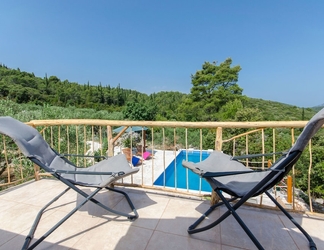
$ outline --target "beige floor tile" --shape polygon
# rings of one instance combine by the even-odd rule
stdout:
[[[0,213],[0,226],[1,230],[0,239],[0,246],[7,242],[9,240],[16,236],[17,234],[21,234],[22,232],[30,229],[33,223],[36,216],[40,209],[40,207],[33,206],[29,206],[25,204],[19,204],[19,203],[14,206],[10,207],[10,209],[5,210]],[[43,217],[45,218],[53,213],[53,211],[49,211],[48,213],[45,213]]]
[[[4,211],[11,208],[12,207],[13,207],[18,204],[17,202],[9,200],[1,199],[1,195],[0,197],[0,214],[3,210]]]
[[[14,232],[21,232],[26,229],[30,228],[35,218],[41,207],[27,205],[25,204],[17,204],[9,209],[1,212],[0,215],[0,224],[2,229]],[[46,217],[52,213],[54,211],[50,211],[47,213],[45,213],[43,217]]]
[[[5,249],[21,249],[22,246],[20,242],[16,244],[14,244],[18,247],[14,247],[13,244],[15,242],[11,240],[20,235],[17,231],[16,233],[8,230],[2,230],[1,228],[0,233],[0,250]],[[25,237],[25,236],[20,236],[22,237],[22,241]],[[11,243],[8,243],[9,242]],[[19,244],[21,245],[18,245]]]
[[[85,198],[81,195],[73,190],[70,190],[65,194],[57,201],[51,206],[61,211],[69,212],[70,211],[83,202]],[[117,216],[112,214],[90,201],[89,201],[79,209],[76,213],[82,215],[87,215],[91,217],[102,217],[102,216],[113,219]],[[113,208],[123,199],[122,195],[117,193],[111,192],[107,190],[103,190],[98,193],[94,198],[108,207]],[[94,191],[94,189],[86,188],[81,189],[88,194]]]
[[[127,221],[124,223],[131,223],[132,225],[141,227],[149,229],[155,229],[169,201],[169,198],[164,196],[153,194],[147,193],[140,191],[142,192],[128,192],[129,195],[139,215],[138,219],[134,221]],[[127,199],[123,199],[123,200],[119,202],[115,208],[120,211],[126,212],[130,212],[130,209],[126,200]]]
[[[37,247],[37,249],[54,249],[69,248],[73,246],[82,236],[98,226],[99,218],[91,218],[87,216],[82,216],[74,214],[58,228],[51,234],[41,243]],[[60,211],[55,211],[54,213],[47,217],[41,220],[39,224],[35,233],[34,238],[31,244],[41,237],[45,233],[54,225],[64,217],[67,213]],[[26,230],[25,234],[29,233]]]
[[[57,188],[57,186],[63,186],[63,187],[67,186],[60,181],[53,177],[51,178],[44,178],[38,181],[31,181],[32,186],[33,184],[33,189],[41,190],[39,191],[42,192],[45,190],[51,190],[53,188]]]
[[[1,246],[0,245],[0,250],[17,249],[21,249],[25,240],[26,235],[18,234],[16,237],[9,241],[5,244]],[[45,239],[36,249],[53,249],[66,250],[64,249],[75,250],[72,248],[68,247],[60,245],[61,246],[56,245],[55,247],[51,247],[51,243],[47,243]],[[44,247],[45,246],[47,247]]]
[[[97,227],[86,233],[78,242],[73,245],[73,249],[82,249],[87,250],[96,249],[107,249],[124,250],[131,249],[142,250],[146,249],[148,242],[151,237],[153,231],[151,230],[140,228],[122,223],[113,221],[106,221],[102,219],[99,219],[99,223]]]
[[[259,241],[262,246],[266,249],[282,249],[292,250],[297,249],[297,246],[292,239],[278,216],[276,211],[263,210],[252,208],[247,207],[243,207],[237,210],[238,214],[250,230]],[[240,247],[248,249],[256,249],[254,244],[235,219],[232,215],[227,218],[221,223],[221,228],[222,244],[236,247]],[[225,208],[221,208],[221,212],[226,211]]]
[[[317,246],[317,249],[324,249],[324,218],[313,216],[304,215],[292,213],[291,214],[297,222],[299,224],[303,227],[306,232],[310,235]],[[299,249],[309,249],[308,245],[308,241],[306,238],[294,224],[284,215],[280,215],[280,218],[284,224],[287,228],[287,230],[296,243],[298,245]]]
[[[15,187],[11,189],[5,190],[4,193],[1,194],[1,199],[8,200],[18,201],[21,202],[24,200],[28,199],[34,195],[38,195],[40,192],[41,194],[40,190],[35,189],[31,186],[33,186],[33,183],[30,184],[26,184],[22,186],[19,188]]]
[[[55,196],[59,195],[64,189],[68,188],[62,185],[58,185],[54,187],[56,188],[52,188],[45,190],[44,189],[42,193],[38,193],[37,195],[30,194],[29,197],[26,197],[19,202],[21,202],[25,204],[27,204],[39,206],[43,206],[45,205],[52,200]]]
[[[194,249],[192,250],[200,249],[209,250],[207,249],[216,250],[222,250],[221,245],[213,242],[203,241],[198,239],[194,239],[194,238],[171,234],[157,231],[155,231],[146,249],[147,250],[156,250],[154,249],[165,250],[175,249],[180,250],[189,250]]]
[[[105,190],[100,191],[94,198],[100,202],[104,205],[107,206],[112,209],[126,213],[133,214],[130,208],[123,195],[112,191],[109,191],[105,189]],[[124,217],[111,213],[95,204],[91,202],[89,202],[79,210],[81,211],[79,212],[84,212],[89,215],[92,216],[100,217],[108,219],[119,219],[123,221],[128,219]],[[82,195],[78,195],[77,198],[77,204],[81,204],[80,203],[83,199]],[[124,203],[125,201],[125,204],[120,211],[117,206],[121,203]],[[86,190],[87,193],[90,193],[90,190]]]
[[[0,250],[17,249],[22,249],[23,243],[25,240],[26,235],[20,234],[16,234],[15,233],[14,238],[9,238],[11,239],[7,241],[2,245],[0,245]]]
[[[164,232],[169,233],[190,237],[196,239],[205,240],[213,242],[220,243],[220,230],[219,225],[213,228],[202,233],[190,235],[187,232],[188,227],[194,223],[209,207],[209,202],[195,201],[197,200],[179,199],[171,199],[162,216],[156,229],[156,230]],[[211,215],[202,222],[200,226],[204,226],[210,223],[220,216],[217,208]]]
[[[52,189],[62,185],[62,183],[58,181],[50,179],[42,179],[44,180],[36,181],[31,181],[21,185],[10,188],[0,193],[0,195],[2,199],[18,201],[23,202],[33,197],[37,197],[39,194],[48,192]]]
[[[222,245],[222,248],[220,249],[225,250],[241,250],[245,248],[232,247],[234,246],[232,246]]]

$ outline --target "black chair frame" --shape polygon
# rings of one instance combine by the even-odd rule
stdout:
[[[283,178],[296,162],[299,158],[302,152],[298,151],[290,153],[286,158],[276,169],[272,170],[267,170],[272,172],[269,174],[245,195],[242,197],[233,197],[229,199],[226,199],[221,191],[225,192],[229,190],[222,190],[217,188],[214,190],[219,197],[222,201],[213,205],[194,223],[187,230],[189,234],[193,234],[201,232],[212,228],[218,225],[224,220],[231,215],[233,216],[258,249],[264,249],[263,247],[251,231],[246,225],[237,213],[236,210],[242,206],[248,199],[259,194],[264,193],[272,200],[275,204],[288,218],[304,235],[308,239],[310,250],[317,250],[316,245],[311,237],[297,222],[288,212],[286,209],[281,206],[271,194],[267,190],[270,188],[267,185],[268,182],[273,179],[279,170],[280,172],[282,168],[282,174],[275,178],[277,182]],[[219,218],[213,222],[203,227],[197,228],[198,225],[206,218],[218,207],[224,205],[229,209],[223,214]],[[209,178],[214,177],[233,175],[240,174],[248,174],[252,172],[239,173],[235,172],[206,173],[205,175],[201,175],[208,181]],[[237,201],[232,206],[231,202]],[[256,155],[260,156],[261,154]]]

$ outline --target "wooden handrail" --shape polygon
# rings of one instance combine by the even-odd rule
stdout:
[[[291,128],[302,128],[306,125],[307,121],[272,121],[250,122],[185,122],[163,121],[137,121],[115,120],[86,119],[59,119],[55,120],[33,120],[26,123],[32,126],[36,126],[65,125],[83,125],[106,126],[137,126],[160,127],[171,127],[194,128],[215,128],[219,127],[226,128]]]

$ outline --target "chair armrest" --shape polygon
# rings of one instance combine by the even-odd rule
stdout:
[[[223,172],[208,172],[204,173],[201,177],[207,178],[214,177],[221,177],[234,175],[247,174],[251,173],[260,172],[271,171],[268,169],[264,170],[262,170],[240,171]]]
[[[232,158],[233,160],[237,160],[251,158],[255,158],[265,156],[269,156],[279,154],[279,155],[283,155],[288,153],[288,151],[285,151],[281,152],[277,152],[262,154],[253,154],[247,155],[233,156]]]
[[[84,157],[99,158],[108,159],[108,158],[107,156],[103,156],[87,155],[71,154],[58,154],[62,157],[70,156],[77,157]]]
[[[122,171],[118,172],[97,172],[81,171],[77,171],[61,170],[55,170],[53,171],[54,173],[63,174],[61,173],[68,174],[74,174],[91,175],[108,175],[117,176],[115,175],[121,176],[125,174],[126,173]]]

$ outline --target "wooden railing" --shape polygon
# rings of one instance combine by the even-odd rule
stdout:
[[[129,126],[141,126],[149,128],[148,132],[142,131],[142,140],[146,141],[147,150],[160,152],[159,156],[154,156],[145,163],[149,168],[143,165],[139,174],[124,179],[119,185],[129,185],[185,193],[191,193],[195,195],[206,195],[204,191],[193,192],[188,189],[181,189],[176,186],[172,189],[165,186],[157,187],[154,183],[160,174],[165,173],[167,167],[171,161],[176,161],[176,157],[180,149],[188,150],[192,148],[201,151],[209,149],[220,150],[233,155],[256,153],[268,153],[287,149],[291,146],[306,123],[305,121],[244,122],[184,122],[138,121],[95,120],[81,119],[69,119],[65,120],[34,120],[26,123],[38,129],[48,143],[59,152],[71,155],[79,155],[88,153],[91,148],[96,150],[96,154],[112,156],[117,153],[120,146],[119,138]],[[34,166],[22,156],[14,145],[3,135],[1,153],[1,179],[0,188],[16,184],[32,178],[34,174]],[[259,162],[248,160],[244,162],[247,166],[257,165],[256,168],[265,168],[270,164],[275,161],[277,156],[273,155],[270,159],[263,156]],[[87,166],[93,164],[95,160],[93,159],[68,156],[77,166]],[[289,134],[289,145],[285,148],[278,148],[282,136]],[[112,133],[114,127],[125,126],[124,130],[117,134]],[[35,168],[35,179],[45,174]],[[295,169],[293,168],[291,175],[294,190],[295,184]],[[309,148],[310,156],[309,173],[312,165],[311,142]],[[292,208],[296,209],[295,199],[293,197]],[[171,152],[172,157],[166,157]],[[240,132],[234,135],[233,132]],[[147,138],[143,136],[146,133]],[[310,175],[308,181],[310,184]],[[204,147],[208,144],[208,148]]]

